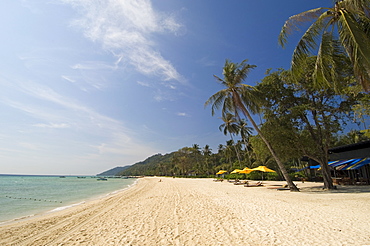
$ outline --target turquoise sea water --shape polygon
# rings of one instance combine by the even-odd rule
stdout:
[[[0,176],[0,224],[10,220],[26,217],[45,212],[58,210],[66,208],[88,200],[98,198],[119,190],[127,188],[135,183],[136,179],[131,179],[109,178],[108,181],[98,181],[96,177],[89,177],[81,178],[69,176],[62,178],[58,176]]]

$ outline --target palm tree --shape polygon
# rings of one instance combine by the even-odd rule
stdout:
[[[250,137],[252,133],[253,128],[247,126],[247,122],[243,119],[239,119],[238,123],[237,123],[239,127],[239,133],[241,137],[245,147],[245,151],[246,151],[248,155],[248,159],[249,165],[248,163],[249,167],[251,163],[251,158],[248,146],[248,142]]]
[[[313,21],[313,23],[303,35],[295,49],[292,57],[291,68],[294,74],[299,74],[302,62],[308,57],[317,52],[316,68],[313,76],[316,82],[328,85],[331,81],[336,89],[338,83],[335,69],[339,65],[338,58],[338,53],[344,53],[350,58],[357,81],[361,84],[364,91],[370,91],[370,0],[337,0],[332,8],[316,8],[290,17],[283,26],[278,39],[279,44],[283,47],[287,43],[287,39],[293,30],[297,30],[299,25],[308,21]]]
[[[225,148],[223,144],[219,144],[218,147],[218,154],[222,154]]]
[[[222,79],[215,75],[213,76],[226,88],[217,92],[213,95],[205,102],[205,106],[212,104],[211,110],[213,115],[215,114],[215,110],[221,109],[223,115],[232,111],[237,118],[240,112],[246,116],[267,146],[278,165],[291,191],[299,191],[289,176],[285,166],[277,156],[274,149],[261,132],[258,126],[252,117],[250,112],[257,113],[259,108],[258,104],[260,99],[259,95],[254,87],[244,84],[243,83],[251,69],[255,68],[257,66],[247,64],[247,60],[242,61],[240,64],[226,60],[223,70],[223,74],[224,78]]]
[[[203,149],[202,150],[203,155],[205,159],[205,169],[207,173],[208,176],[209,174],[209,169],[210,171],[209,162],[209,157],[211,156],[212,152],[212,150],[209,145],[205,145]]]
[[[200,173],[201,172],[201,168],[199,162],[199,158],[200,154],[201,154],[199,145],[197,144],[193,144],[191,148],[193,157],[195,158],[196,164],[197,173]]]
[[[235,157],[235,152],[233,147],[236,147],[234,146],[234,142],[233,140],[230,140],[226,141],[225,149],[224,154],[225,154],[225,158],[229,160],[230,168],[231,170],[233,167],[233,157]]]
[[[202,150],[203,155],[206,156],[210,156],[212,154],[212,150],[208,144],[204,146]]]
[[[222,119],[224,123],[220,125],[219,130],[223,132],[224,134],[225,135],[230,134],[231,139],[234,143],[233,135],[237,134],[239,131],[239,126],[237,123],[237,121],[234,115],[230,113],[226,113],[221,119]],[[240,158],[239,153],[235,145],[234,144],[235,151],[239,162],[240,164]]]

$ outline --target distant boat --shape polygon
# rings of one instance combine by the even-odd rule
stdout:
[[[79,176],[76,178],[87,178],[84,176]]]
[[[64,176],[60,176],[60,178],[67,178]]]
[[[101,181],[107,181],[109,179],[105,178],[99,178],[96,180]]]

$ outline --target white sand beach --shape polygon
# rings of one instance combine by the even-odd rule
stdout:
[[[322,183],[296,183],[302,192],[277,191],[266,187],[285,182],[265,181],[263,187],[246,187],[226,182],[214,182],[210,179],[189,179],[152,177],[140,179],[137,185],[129,189],[99,200],[89,202],[64,210],[0,226],[0,245],[172,245],[370,245],[370,186],[341,186],[337,191],[322,191]]]

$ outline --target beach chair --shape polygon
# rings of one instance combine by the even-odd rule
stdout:
[[[256,187],[263,186],[262,181],[259,181],[254,184],[249,184],[248,180],[245,185],[244,183],[244,187]]]
[[[215,179],[212,181],[217,182],[223,182],[223,179]]]

